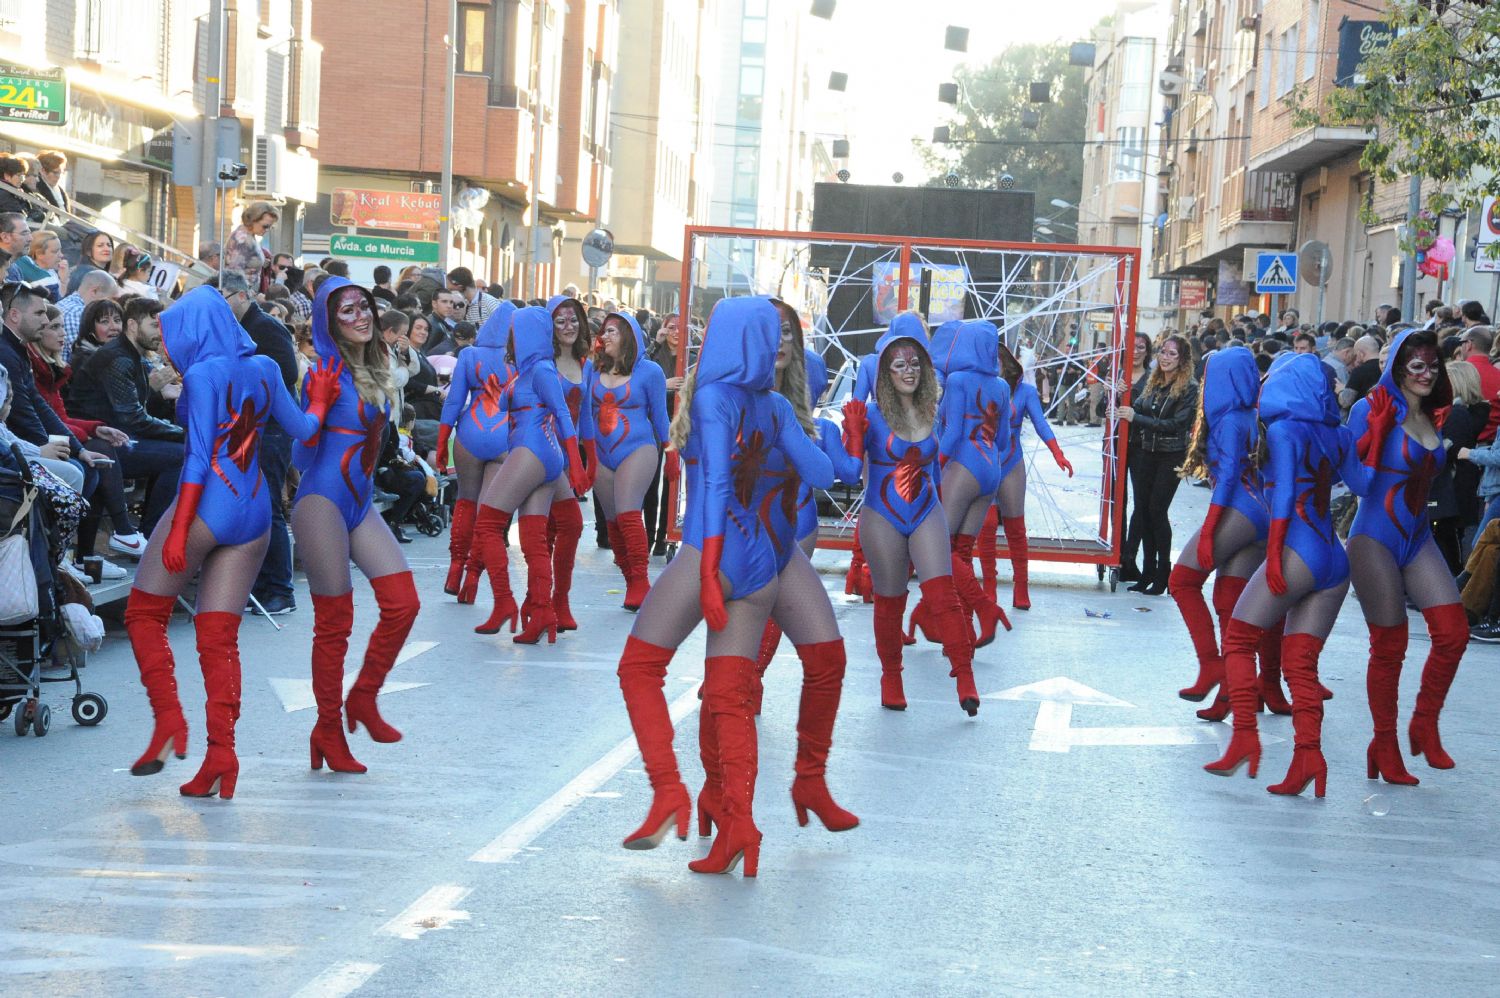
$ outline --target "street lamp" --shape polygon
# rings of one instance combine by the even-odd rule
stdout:
[[[1067,210],[1078,210],[1078,205],[1071,203],[1059,198],[1052,198],[1049,203],[1055,208]]]

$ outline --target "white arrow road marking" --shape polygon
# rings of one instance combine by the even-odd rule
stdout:
[[[441,642],[433,641],[415,641],[406,643],[397,657],[394,664],[399,666],[438,646]]]
[[[1038,710],[1029,745],[1031,751],[1066,753],[1074,746],[1116,746],[1221,744],[1220,729],[1208,724],[1185,726],[1133,726],[1072,728],[1073,705],[1134,708],[1133,704],[1101,692],[1065,677],[1050,679],[987,695],[982,698],[1038,702]]]
[[[1134,707],[1128,702],[1114,697],[1065,677],[1057,677],[1009,689],[1000,692],[984,695],[982,699],[999,699],[1025,701],[1038,701],[1087,705],[1091,706]]]
[[[407,940],[415,940],[427,931],[446,928],[453,922],[470,920],[470,913],[453,908],[471,893],[471,888],[451,884],[436,886],[427,891],[408,907],[378,930],[378,934],[387,935]]]
[[[286,678],[269,678],[268,682],[282,703],[285,712],[289,713],[316,708],[316,702],[312,692],[311,677],[294,679]],[[408,642],[398,655],[394,665],[400,665],[438,646],[441,642],[429,641]],[[379,695],[410,690],[430,685],[429,683],[388,681],[381,688]],[[343,696],[347,696],[358,675],[358,670],[344,674],[342,685]]]

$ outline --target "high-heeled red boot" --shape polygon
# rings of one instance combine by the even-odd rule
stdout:
[[[846,574],[845,587],[845,594],[861,596],[867,604],[872,601],[872,592],[868,585],[869,573],[860,541],[858,524],[856,524],[853,534],[850,566]]]
[[[556,643],[557,621],[551,602],[552,585],[551,568],[551,555],[546,542],[546,516],[524,516],[520,517],[520,546],[526,563],[528,583],[525,601],[528,607],[521,632],[513,638],[513,643],[537,644],[545,633],[549,644]]]
[[[980,702],[972,671],[973,643],[962,608],[951,576],[938,576],[921,583],[922,600],[929,605],[929,614],[937,632],[943,636],[943,655],[950,660],[950,676],[956,679],[956,692],[961,707],[971,716],[977,715]]]
[[[719,749],[716,729],[711,711],[705,708],[699,708],[699,752],[705,780],[696,800],[698,832],[700,838],[709,837],[722,812],[722,773],[719,766]]]
[[[450,538],[449,545],[450,563],[444,586],[445,594],[456,596],[460,594],[466,564],[472,543],[477,504],[474,500],[460,499],[455,502],[450,525]]]
[[[628,582],[629,553],[617,518],[606,522],[606,529],[613,561],[623,578]]]
[[[1424,755],[1430,767],[1438,769],[1453,769],[1456,764],[1443,747],[1439,732],[1438,719],[1470,636],[1467,620],[1462,604],[1454,603],[1429,608],[1423,611],[1431,641],[1430,651],[1424,666],[1414,712],[1409,725],[1409,739],[1413,756]]]
[[[1179,698],[1199,703],[1223,680],[1223,661],[1220,655],[1213,618],[1202,593],[1209,572],[1180,563],[1173,567],[1168,579],[1168,590],[1177,606],[1188,630],[1198,663],[1198,674],[1194,684],[1179,690]]]
[[[1259,699],[1256,687],[1256,652],[1264,630],[1231,617],[1223,641],[1225,675],[1221,690],[1226,684],[1234,718],[1232,737],[1224,755],[1219,759],[1204,766],[1204,770],[1214,775],[1232,776],[1242,764],[1249,763],[1248,776],[1253,779],[1257,776],[1261,753],[1257,724]]]
[[[803,668],[803,682],[797,726],[798,747],[791,795],[799,826],[807,826],[809,810],[816,815],[828,831],[846,831],[858,826],[859,818],[834,802],[826,784],[826,769],[846,666],[845,642],[841,639],[830,642],[800,645],[796,649]]]
[[[486,570],[478,545],[477,533],[471,542],[468,556],[464,564],[464,572],[457,597],[457,602],[462,605],[473,605],[477,599],[478,586]],[[506,540],[503,534],[500,539],[502,548],[506,547]],[[508,528],[508,517],[506,523]]]
[[[552,536],[552,554],[553,582],[552,601],[560,632],[576,630],[578,625],[570,610],[570,595],[577,547],[583,528],[583,518],[577,501],[570,497],[552,504],[549,515],[549,531]]]
[[[675,650],[657,646],[629,636],[616,673],[630,720],[653,792],[653,802],[645,822],[622,842],[626,849],[641,850],[654,848],[675,828],[678,839],[686,839],[692,802],[681,780],[672,746],[674,728],[663,691],[666,674]]]
[[[124,618],[126,630],[154,716],[154,727],[147,749],[131,767],[131,774],[139,776],[152,775],[163,770],[168,755],[175,754],[178,759],[186,758],[187,742],[187,727],[178,696],[173,655],[167,635],[168,623],[176,601],[176,597],[153,594],[137,588],[131,588]]]
[[[978,632],[972,642],[975,649],[986,646],[994,640],[997,624],[1010,631],[1013,626],[1004,612],[991,598],[986,595],[973,570],[973,550],[975,539],[974,535],[958,534],[952,538],[951,561],[953,584],[967,614],[971,614],[978,620]]]
[[[874,596],[874,635],[877,654],[881,664],[881,704],[886,709],[904,711],[906,706],[901,676],[903,664],[903,620],[908,594],[903,593],[898,597]]]
[[[1398,713],[1399,678],[1409,639],[1407,623],[1403,620],[1399,625],[1391,627],[1368,625],[1370,650],[1367,671],[1367,693],[1373,726],[1373,737],[1367,749],[1367,779],[1383,778],[1387,783],[1399,785],[1417,785],[1420,781],[1407,771],[1400,750],[1397,725]]]
[[[1268,792],[1280,795],[1299,795],[1310,783],[1314,784],[1316,798],[1326,796],[1327,766],[1321,751],[1321,727],[1324,711],[1322,698],[1318,693],[1317,662],[1324,642],[1311,634],[1293,633],[1284,637],[1282,645],[1283,667],[1292,692],[1292,716],[1294,732],[1294,755],[1287,774],[1282,782],[1267,787]]]
[[[198,652],[207,695],[206,708],[207,751],[202,765],[194,778],[180,787],[181,796],[208,797],[216,794],[226,800],[234,798],[239,767],[235,749],[235,726],[240,713],[241,697],[241,675],[237,638],[241,617],[239,613],[207,612],[197,614],[194,620]]]
[[[624,570],[627,585],[627,589],[623,603],[625,609],[632,612],[639,610],[650,590],[649,571],[649,547],[642,514],[639,509],[621,512],[617,520],[627,553],[627,560]]]
[[[320,770],[325,760],[332,772],[363,773],[367,770],[350,752],[343,730],[343,680],[348,641],[353,625],[353,602],[352,591],[336,596],[313,595],[314,623],[311,663],[312,690],[317,708],[317,719],[309,737],[310,763],[312,770]]]
[[[753,821],[753,800],[758,761],[757,735],[750,702],[755,676],[755,663],[749,658],[719,656],[706,659],[702,709],[711,713],[717,738],[722,786],[721,809],[718,819],[719,829],[707,856],[687,864],[692,872],[715,874],[732,873],[744,860],[744,876],[748,878],[757,876],[761,836]]]
[[[1260,668],[1258,688],[1263,706],[1271,713],[1279,715],[1291,715],[1293,707],[1282,692],[1282,647],[1285,623],[1284,619],[1274,626],[1267,629],[1259,649],[1259,664]]]
[[[998,579],[997,560],[998,554],[997,537],[999,529],[998,507],[991,503],[988,509],[979,534],[976,539],[975,550],[980,562],[984,590],[991,600],[998,602]]]
[[[1248,579],[1217,573],[1212,596],[1214,611],[1218,619],[1221,648],[1227,639],[1228,629],[1237,600],[1248,583]],[[1232,712],[1227,685],[1221,679],[1215,701],[1208,707],[1195,711],[1196,716],[1202,720],[1218,722],[1227,719]],[[1257,714],[1261,708],[1257,699]],[[1227,653],[1221,653],[1221,662]]]
[[[474,537],[474,545],[485,565],[490,579],[493,599],[493,608],[489,618],[474,630],[479,634],[497,634],[508,621],[511,632],[515,632],[519,610],[512,595],[508,571],[508,555],[505,545],[505,536],[509,529],[511,515],[497,508],[482,504],[478,507]]]
[[[348,732],[353,733],[357,724],[363,724],[373,741],[384,743],[401,741],[401,733],[382,719],[377,706],[378,693],[401,651],[420,610],[420,603],[411,571],[382,575],[370,580],[379,610],[379,619],[370,637],[362,667],[345,703]]]
[[[763,678],[773,658],[781,640],[783,632],[773,618],[768,618],[762,636],[756,660],[757,678],[753,693],[753,714],[760,716],[763,696]]]
[[[1029,610],[1031,605],[1029,597],[1029,542],[1026,531],[1024,515],[1020,517],[1007,517],[1002,520],[1008,552],[1013,571],[1013,606],[1020,610]]]

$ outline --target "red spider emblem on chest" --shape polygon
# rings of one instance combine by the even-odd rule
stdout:
[[[747,508],[751,507],[755,485],[768,456],[768,449],[763,432],[757,428],[746,435],[744,428],[744,415],[742,414],[736,438],[736,449],[732,459],[732,479],[735,496],[740,506]]]
[[[893,474],[896,493],[908,504],[914,502],[921,492],[925,481],[925,463],[922,459],[920,449],[915,446],[908,446],[904,454],[898,463]]]
[[[582,387],[575,385],[568,387],[565,398],[571,416],[576,424],[579,418],[581,412],[582,398]]]
[[[606,436],[613,436],[617,430],[623,428],[624,435],[628,436],[630,431],[629,417],[621,409],[629,402],[630,392],[628,383],[617,390],[606,390],[599,404],[597,423],[600,433]]]
[[[1387,490],[1384,501],[1387,516],[1404,539],[1409,539],[1426,521],[1424,517],[1432,482],[1436,476],[1438,468],[1434,453],[1421,448],[1421,457],[1413,459],[1413,440],[1403,430],[1397,430],[1401,435],[1401,451],[1399,464],[1394,468],[1381,463],[1376,471],[1396,474],[1398,478]],[[1404,507],[1406,516],[1397,515],[1397,503]]]
[[[347,488],[357,498],[363,495],[366,490],[356,486],[351,473],[351,467],[357,458],[364,481],[368,483],[375,469],[383,445],[387,419],[384,408],[377,408],[360,401],[357,407],[360,428],[343,431],[355,434],[359,439],[345,448],[340,463],[340,469]]]
[[[218,461],[221,450],[242,475],[247,473],[253,465],[258,452],[259,428],[269,409],[269,400],[263,408],[257,408],[253,397],[246,396],[237,410],[233,402],[233,384],[227,385],[224,406],[225,419],[217,425],[210,465],[231,493],[238,496],[238,491]],[[258,476],[251,496],[258,491],[260,480]]]

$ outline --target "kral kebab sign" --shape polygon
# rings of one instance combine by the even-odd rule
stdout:
[[[418,232],[434,232],[438,230],[442,199],[440,194],[344,188],[336,188],[331,192],[330,219],[334,226]]]

